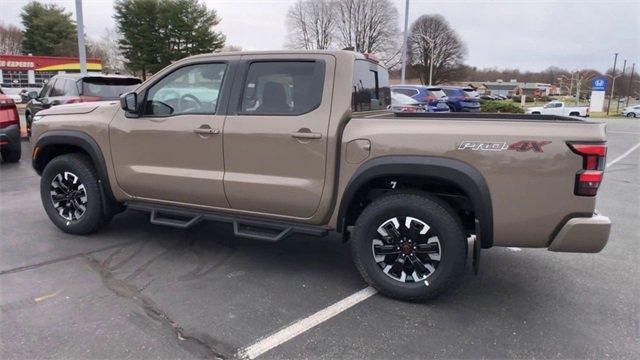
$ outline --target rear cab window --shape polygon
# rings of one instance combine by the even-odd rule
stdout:
[[[113,100],[118,99],[120,95],[134,90],[141,82],[138,78],[114,77],[84,77],[79,83],[82,95],[86,97],[91,97],[103,100]]]
[[[239,113],[245,115],[301,115],[314,110],[321,104],[324,84],[325,70],[325,63],[321,60],[285,60],[281,61],[255,61],[250,64],[244,85],[241,104]]]
[[[388,71],[383,67],[376,63],[368,60],[356,59],[354,65],[352,91],[352,111],[355,112],[377,110],[385,109],[391,102]]]

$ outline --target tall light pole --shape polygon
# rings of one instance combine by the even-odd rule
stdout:
[[[406,64],[407,60],[408,36],[408,26],[409,4],[409,0],[406,0],[405,11],[404,32],[404,36],[402,50],[402,54],[401,77],[401,84],[405,84]]]
[[[627,60],[625,58],[623,65],[622,75],[621,75],[623,78],[626,70],[626,64]],[[620,100],[620,96],[618,96],[617,104],[617,108],[616,113],[619,113]]]
[[[86,52],[84,38],[83,16],[82,7],[82,0],[76,0],[76,13],[77,33],[78,49],[80,65],[80,74],[87,74]]]
[[[427,39],[429,43],[430,47],[430,56],[429,63],[430,61],[429,80],[429,86],[432,86],[432,81],[433,65],[434,47],[435,43],[434,40],[429,37]]]
[[[635,69],[635,63],[633,63],[629,81],[629,83],[626,95],[627,95],[626,103],[625,107],[627,107],[629,106],[629,102],[631,95],[632,86],[634,73]]]
[[[615,75],[616,65],[617,61],[618,53],[615,53],[613,70],[612,77],[612,84],[611,93],[609,97],[608,105],[607,106],[607,110],[606,114],[609,115],[610,109],[611,100],[613,96],[615,85],[615,81],[616,77]]]

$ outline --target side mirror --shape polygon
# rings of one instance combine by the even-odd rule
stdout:
[[[27,95],[27,96],[29,100],[38,98],[38,92],[34,91],[29,91]]]
[[[124,94],[120,96],[120,104],[122,109],[126,112],[131,114],[135,114],[138,112],[138,108],[137,95],[135,92],[130,92]]]

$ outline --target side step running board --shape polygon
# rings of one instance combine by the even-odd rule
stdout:
[[[168,206],[143,203],[137,203],[131,202],[126,204],[128,208],[136,210],[146,211],[150,213],[150,222],[153,224],[173,227],[181,229],[187,229],[194,226],[204,220],[209,221],[232,223],[235,236],[266,241],[273,242],[279,241],[294,233],[317,236],[327,236],[328,230],[320,227],[277,221],[269,221],[255,218],[241,217],[224,214],[200,211],[196,210],[177,208]]]

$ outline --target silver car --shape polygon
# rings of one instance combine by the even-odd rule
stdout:
[[[634,105],[632,106],[627,107],[622,111],[621,115],[627,117],[640,117],[640,105]]]

